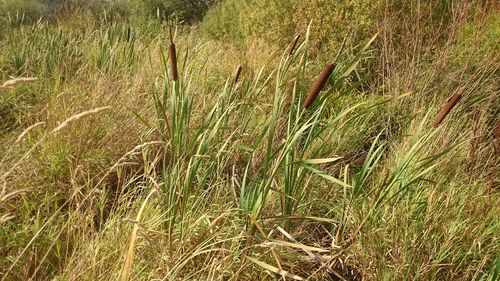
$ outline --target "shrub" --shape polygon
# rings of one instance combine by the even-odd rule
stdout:
[[[310,50],[314,53],[321,53],[330,59],[332,59],[351,26],[358,39],[365,39],[368,35],[371,23],[369,7],[357,1],[350,0],[328,1],[318,1],[314,0],[298,1],[282,1],[276,0],[270,1],[268,9],[264,1],[259,0],[257,3],[258,11],[267,11],[263,14],[257,12],[251,15],[245,30],[248,35],[253,32],[251,26],[257,26],[257,35],[262,36],[268,40],[282,45],[287,44],[296,33],[305,33],[308,25],[312,20]],[[273,30],[271,26],[279,26],[278,29]]]
[[[231,42],[241,43],[244,37],[242,31],[240,24],[240,20],[245,9],[246,3],[245,1],[235,0],[225,0],[208,11],[200,27],[201,31],[208,36],[212,38],[233,41]]]
[[[177,11],[180,15],[183,20],[190,22],[195,22],[200,21],[208,10],[212,1],[206,0],[177,0],[173,1],[169,1],[172,10]]]
[[[174,17],[184,22],[192,23],[201,20],[208,9],[210,5],[208,0],[133,0],[129,0],[129,1],[133,15],[138,15],[143,17],[165,19]]]
[[[57,18],[63,18],[69,14],[76,12],[89,11],[97,18],[105,18],[128,17],[132,16],[142,18],[157,18],[163,20],[171,18],[175,18],[181,21],[189,23],[193,23],[201,20],[208,9],[212,1],[208,0],[4,0],[0,0],[0,18],[9,19],[16,24],[25,23],[29,23],[42,17]]]
[[[9,20],[11,24],[17,25],[18,24],[26,23],[35,21],[41,17],[46,15],[47,11],[47,6],[39,0],[5,0],[0,2],[0,17],[4,20]]]
[[[78,14],[87,11],[91,13],[95,18],[99,19],[103,19],[105,18],[109,20],[116,18],[122,17],[126,17],[130,16],[130,5],[129,0],[59,0],[52,4],[51,9],[51,15],[58,18],[66,18],[68,13],[74,13]]]
[[[308,25],[312,21],[310,49],[313,54],[321,54],[326,59],[332,59],[335,53],[349,29],[353,26],[353,33],[357,39],[365,39],[373,33],[371,19],[371,5],[362,4],[358,1],[350,0],[326,1],[306,0],[302,1],[288,0],[249,0],[243,1],[227,0],[222,2],[214,9],[208,13],[203,22],[201,29],[207,35],[217,38],[244,40],[254,37],[262,38],[271,43],[281,46],[286,46],[297,33],[305,33]]]

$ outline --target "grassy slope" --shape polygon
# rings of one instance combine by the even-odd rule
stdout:
[[[350,47],[342,54],[328,87],[310,109],[302,110],[302,103],[321,66],[308,59],[306,42],[292,56],[256,40],[243,50],[225,43],[203,40],[196,31],[179,29],[176,38],[180,79],[173,83],[169,69],[168,36],[165,26],[152,22],[130,27],[124,23],[99,25],[82,16],[47,26],[43,24],[13,28],[2,35],[0,61],[2,82],[10,76],[37,76],[37,81],[1,90],[0,173],[1,188],[0,275],[4,280],[45,279],[68,280],[154,279],[181,280],[277,280],[276,268],[282,268],[281,274],[318,280],[337,278],[375,280],[471,280],[492,278],[499,260],[498,155],[499,140],[493,131],[498,113],[498,55],[463,65],[470,50],[449,46],[404,69],[390,69],[380,89],[370,92],[353,89],[351,66],[370,57],[369,49]],[[431,129],[432,120],[448,97],[460,87],[463,100],[440,127]],[[244,65],[241,78],[235,83],[232,76],[238,64]],[[365,162],[354,160],[367,153]],[[462,83],[447,83],[460,77]]]

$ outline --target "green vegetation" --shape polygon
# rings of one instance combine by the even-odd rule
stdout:
[[[187,1],[48,1],[0,0],[0,225],[0,280],[321,280],[497,280],[500,269],[500,208],[498,192],[500,165],[499,5],[482,1],[373,1],[370,5],[355,1],[263,1],[259,0]],[[462,98],[438,126],[432,123],[451,95]],[[291,49],[293,38],[299,33],[298,45]]]
[[[358,43],[368,39],[376,32],[370,19],[374,10],[371,7],[352,0],[324,1],[265,0],[248,0],[242,1],[234,0],[222,1],[222,2],[208,13],[201,26],[203,31],[213,37],[239,43],[258,38],[279,46],[285,46],[296,34],[304,34],[312,20],[311,31],[311,37],[309,43],[309,52],[321,59],[333,56],[332,51],[340,48],[341,43],[349,31],[354,35],[350,38]],[[374,5],[380,5],[375,0]]]

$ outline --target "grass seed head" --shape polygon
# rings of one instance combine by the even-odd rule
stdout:
[[[17,85],[20,84],[37,80],[37,78],[29,77],[19,77],[21,78],[16,78],[6,81],[1,85],[0,84],[0,89],[8,89],[12,88]]]

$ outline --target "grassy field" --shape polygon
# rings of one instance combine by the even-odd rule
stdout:
[[[364,14],[359,33],[351,20],[341,27],[328,29],[328,6],[320,7],[317,13],[306,5],[292,6],[305,17],[285,16],[289,10],[274,0],[267,5],[247,5],[235,14],[236,1],[226,0],[211,8],[201,23],[189,18],[189,24],[165,18],[111,16],[80,9],[48,17],[35,14],[30,19],[10,0],[0,4],[0,87],[0,280],[485,280],[496,281],[500,270],[500,204],[499,200],[500,144],[500,16],[497,3],[452,3],[450,16],[437,19],[423,6],[389,6]],[[290,24],[279,26],[273,20],[281,11]],[[252,24],[238,26],[232,15]],[[366,7],[355,6],[352,10],[363,14]]]

